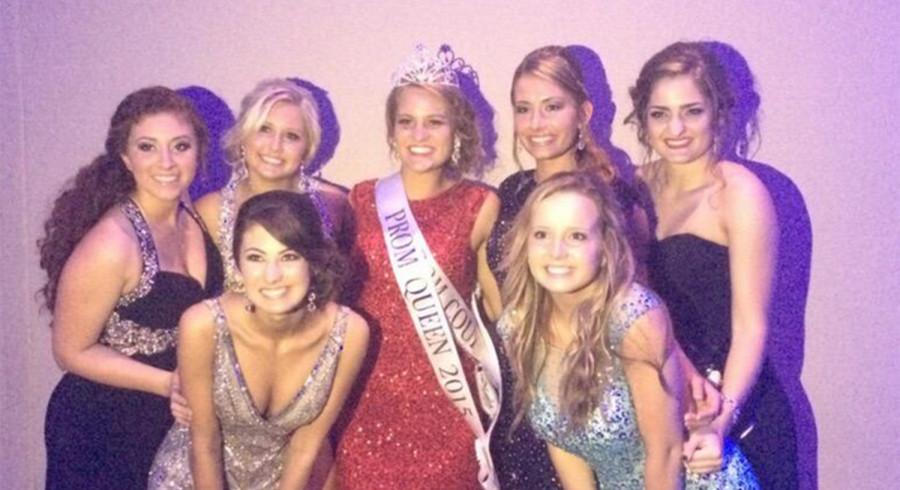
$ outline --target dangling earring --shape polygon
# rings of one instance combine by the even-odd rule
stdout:
[[[244,145],[241,145],[239,149],[239,164],[235,170],[237,177],[236,181],[244,178],[248,175],[248,171],[246,159],[246,151]]]
[[[311,313],[316,311],[317,307],[315,302],[317,297],[315,291],[310,291],[307,296],[307,303],[306,307],[307,311]]]
[[[586,144],[585,140],[584,131],[582,128],[579,128],[578,137],[577,141],[576,146],[577,151],[584,151]]]
[[[299,167],[299,171],[298,190],[302,193],[309,193],[311,189],[311,181],[310,177],[306,174],[305,169],[305,162],[301,161]]]
[[[457,166],[461,157],[461,142],[459,136],[454,136],[453,150],[451,156],[451,163],[455,166]]]

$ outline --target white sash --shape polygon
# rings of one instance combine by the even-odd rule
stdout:
[[[375,195],[376,207],[392,268],[400,290],[423,347],[427,354],[434,373],[444,392],[464,417],[476,436],[475,449],[479,465],[479,481],[485,490],[495,490],[499,488],[490,453],[490,437],[500,410],[501,382],[498,358],[490,337],[480,318],[475,315],[436,262],[411,212],[400,175],[396,174],[376,182]],[[490,419],[489,428],[485,431],[465,376],[456,345],[461,346],[476,362],[476,377],[479,399]]]

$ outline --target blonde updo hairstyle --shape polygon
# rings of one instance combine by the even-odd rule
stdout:
[[[457,162],[448,161],[444,168],[453,174],[460,175],[470,175],[478,177],[484,174],[487,169],[488,163],[482,145],[482,138],[477,122],[475,110],[470,102],[457,86],[438,84],[423,84],[417,83],[394,87],[387,98],[386,107],[387,142],[393,148],[394,129],[398,108],[400,95],[410,87],[419,87],[443,98],[448,105],[450,122],[453,128],[454,138],[458,138],[460,142],[460,157]]]
[[[273,107],[280,102],[291,103],[300,109],[303,121],[302,128],[307,147],[300,160],[305,164],[312,160],[321,142],[322,131],[319,119],[319,109],[311,92],[288,79],[271,79],[262,81],[248,94],[242,99],[240,112],[234,125],[223,137],[223,145],[227,160],[233,168],[240,169],[242,157],[241,148],[245,141],[261,128]]]

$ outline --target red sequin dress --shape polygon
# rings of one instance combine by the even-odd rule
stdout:
[[[372,334],[368,356],[354,393],[346,405],[338,431],[337,466],[342,488],[357,490],[372,489],[478,489],[478,466],[474,452],[474,436],[464,418],[442,392],[412,323],[392,272],[375,207],[373,180],[357,184],[349,196],[357,224],[357,237],[353,252],[353,272],[361,287],[356,307],[368,320]],[[470,246],[470,237],[477,215],[489,191],[484,185],[465,180],[434,198],[410,202],[410,208],[435,258],[461,295],[468,297],[475,288],[476,256]],[[472,373],[472,363],[461,353],[468,374]]]

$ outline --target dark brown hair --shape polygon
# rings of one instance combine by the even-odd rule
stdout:
[[[73,180],[69,181],[55,202],[49,218],[44,224],[44,236],[37,241],[40,254],[40,266],[47,272],[47,282],[38,292],[43,295],[45,307],[52,312],[55,306],[59,278],[64,265],[78,243],[108,209],[124,200],[135,188],[135,180],[120,156],[125,152],[131,129],[146,116],[163,113],[171,113],[184,117],[193,128],[197,144],[198,163],[202,164],[205,160],[209,139],[206,126],[190,101],[173,90],[165,87],[156,86],[141,89],[128,95],[118,106],[111,119],[105,143],[105,152],[80,169]]]
[[[338,295],[346,270],[346,261],[332,241],[327,239],[324,235],[318,210],[308,195],[289,191],[277,190],[263,193],[248,199],[239,209],[235,223],[233,245],[234,255],[239,256],[245,232],[253,224],[258,224],[276,239],[287,247],[303,256],[308,263],[311,272],[310,293],[315,293],[315,306],[320,307]]]
[[[635,84],[629,91],[633,104],[633,110],[625,119],[626,124],[636,125],[638,139],[650,155],[650,147],[647,130],[648,107],[650,98],[657,82],[662,79],[683,75],[688,75],[694,80],[698,88],[710,105],[712,114],[713,152],[720,160],[728,150],[725,143],[731,123],[732,113],[735,106],[735,97],[726,72],[713,53],[703,42],[679,42],[670,45],[650,58],[644,65]]]

